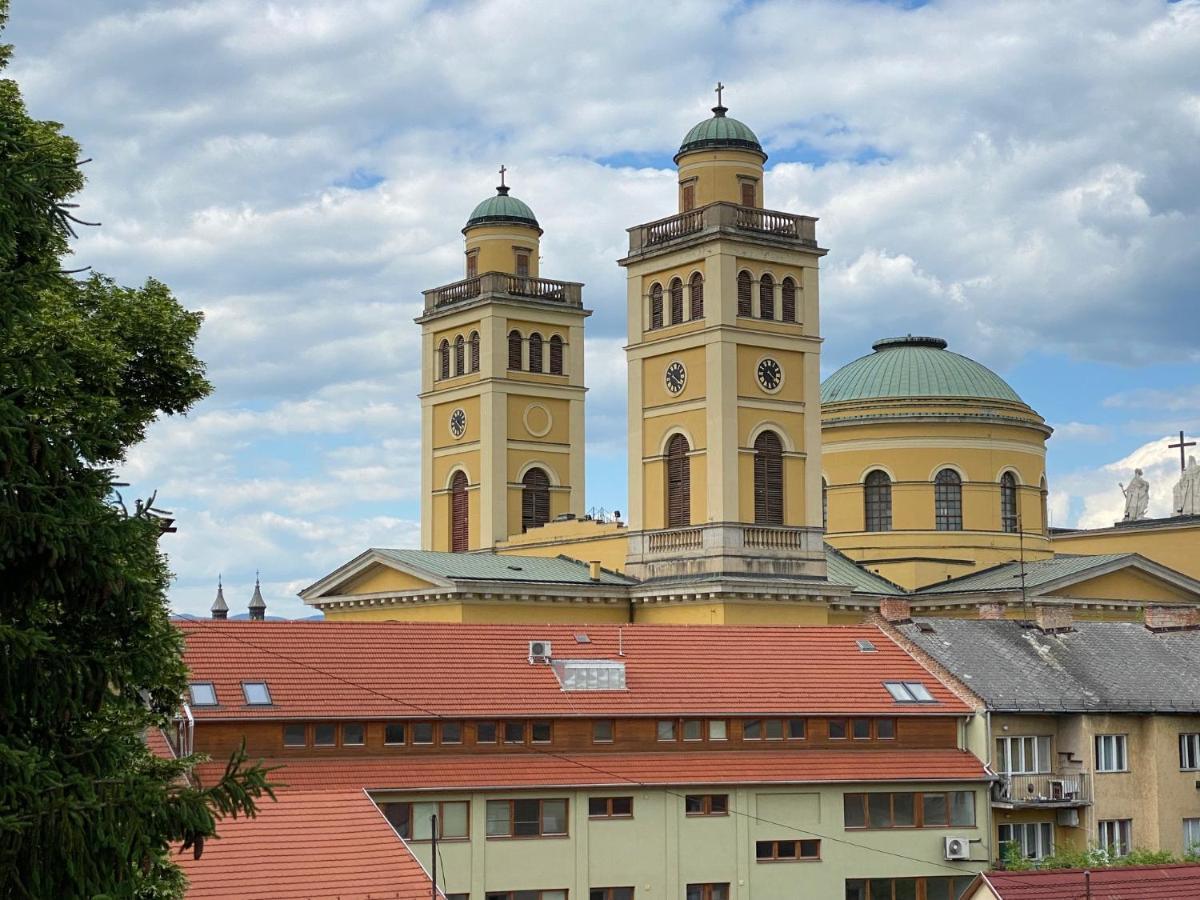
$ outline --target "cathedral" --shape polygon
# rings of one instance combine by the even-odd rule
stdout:
[[[1200,605],[1199,516],[1140,521],[1091,532],[1050,529],[1047,518],[1046,448],[1053,428],[999,376],[932,336],[883,336],[860,358],[820,380],[819,244],[815,217],[768,208],[764,150],[754,132],[718,103],[712,115],[687,132],[678,150],[677,212],[630,228],[628,254],[618,261],[627,278],[628,512],[624,521],[585,516],[585,307],[582,283],[542,276],[539,245],[543,230],[531,207],[514,196],[504,182],[466,218],[463,278],[424,292],[421,327],[421,550],[370,548],[300,593],[328,619],[448,622],[834,624],[859,622],[894,599],[929,615],[1028,619],[1032,605],[1069,608],[1075,618],[1138,620],[1148,605]]]

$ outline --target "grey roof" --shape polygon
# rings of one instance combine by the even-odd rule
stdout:
[[[1063,555],[1049,559],[1030,561],[1024,564],[1026,589],[1034,589],[1066,577],[1086,574],[1089,570],[1102,568],[1113,562],[1121,560],[1133,560],[1139,556],[1133,553],[1117,553],[1119,554]],[[916,591],[916,595],[947,593],[1020,590],[1022,565],[1018,562],[1010,562],[921,588]]]
[[[248,605],[250,609],[265,609],[266,605],[261,590],[259,579],[256,576],[256,582],[254,592]]]
[[[400,549],[375,548],[373,552],[389,557],[402,565],[413,567],[452,580],[510,581],[546,583],[593,584],[587,564],[563,556],[553,557],[541,557],[506,555],[491,553],[462,553]],[[602,569],[599,583],[610,585],[626,585],[635,583],[633,579]]]
[[[842,584],[850,586],[854,592],[881,595],[903,595],[907,593],[904,589],[885,578],[869,571],[827,543],[825,549],[828,580],[836,584]]]
[[[219,577],[218,590],[215,599],[211,607],[211,612],[227,612],[229,609],[223,593],[223,586]]]
[[[990,709],[1003,711],[1200,712],[1200,629],[1155,633],[1134,622],[1075,622],[1073,631],[1046,634],[1019,621],[915,618],[912,624],[897,625],[899,631],[927,652],[984,699]]]

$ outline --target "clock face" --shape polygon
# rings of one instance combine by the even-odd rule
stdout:
[[[451,412],[449,423],[450,432],[456,438],[461,438],[465,432],[466,428],[466,416],[465,411],[461,408],[456,408]]]
[[[668,365],[665,374],[665,384],[668,391],[673,394],[679,394],[683,389],[686,384],[687,374],[686,369],[682,363],[678,361],[674,361]]]
[[[758,365],[756,375],[760,385],[766,392],[774,392],[781,386],[783,378],[783,369],[777,361],[769,357],[761,360]]]

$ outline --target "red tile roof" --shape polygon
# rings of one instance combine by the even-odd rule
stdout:
[[[551,787],[648,786],[685,786],[690,785],[980,781],[990,777],[977,757],[960,750],[883,751],[757,750],[654,753],[612,753],[552,754],[543,751],[482,756],[466,754],[429,756],[417,758],[341,757],[268,760],[269,764],[285,766],[272,774],[272,780],[303,790],[359,788],[374,790],[472,790]],[[224,765],[210,762],[197,770],[206,785],[220,778]]]
[[[1088,893],[1089,880],[1082,869],[990,872],[980,876],[976,884],[986,883],[1000,900],[1079,900],[1086,897],[1096,900],[1179,900],[1183,898],[1200,898],[1200,864],[1187,864],[1101,868],[1090,870],[1090,893]]]
[[[195,860],[191,850],[175,856],[190,881],[187,900],[336,897],[345,900],[396,898],[414,900],[431,896],[430,877],[363,791],[342,789],[317,791],[280,790],[277,803],[265,798],[255,819],[227,819],[218,823],[219,838],[207,841],[201,859]]]
[[[144,732],[143,737],[147,747],[153,755],[165,759],[176,759],[176,754],[163,731],[158,728],[149,728]]]
[[[962,714],[971,710],[922,666],[875,626],[812,626],[808,627],[480,625],[379,622],[374,623],[202,621],[179,622],[187,640],[185,658],[194,679],[214,682],[220,707],[192,707],[197,720],[247,718],[556,715],[752,714],[759,713]],[[528,663],[528,641],[551,640],[555,658],[624,660],[627,691],[563,691],[549,665]],[[924,681],[936,703],[897,705],[882,685],[885,680]],[[273,705],[248,708],[239,683],[244,680],[267,680]],[[861,653],[855,641],[868,639],[878,651]],[[575,635],[586,633],[589,643],[577,643]]]

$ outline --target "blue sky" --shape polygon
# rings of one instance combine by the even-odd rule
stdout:
[[[1152,482],[1152,512],[1165,513],[1174,463],[1167,435],[1200,432],[1200,154],[1200,2],[861,2],[481,3],[80,0],[15,0],[7,39],[16,46],[12,69],[35,116],[61,121],[92,158],[82,211],[105,224],[80,236],[74,260],[132,284],[154,275],[207,317],[199,347],[217,391],[188,416],[158,423],[120,473],[176,513],[180,531],[165,542],[177,577],[171,600],[180,612],[205,612],[221,572],[231,607],[245,607],[258,568],[271,613],[306,614],[294,593],[368,546],[414,546],[417,540],[417,312],[422,290],[461,277],[462,221],[492,189],[500,162],[544,226],[542,273],[583,282],[588,306],[588,505],[625,509],[624,278],[618,266],[627,227],[674,211],[672,156],[687,128],[706,116],[719,78],[731,113],[754,128],[770,153],[767,206],[820,216],[824,375],[890,334],[934,333],[1002,374],[1056,429],[1048,462],[1055,524],[1102,525],[1120,515],[1119,482],[1140,464]]]

